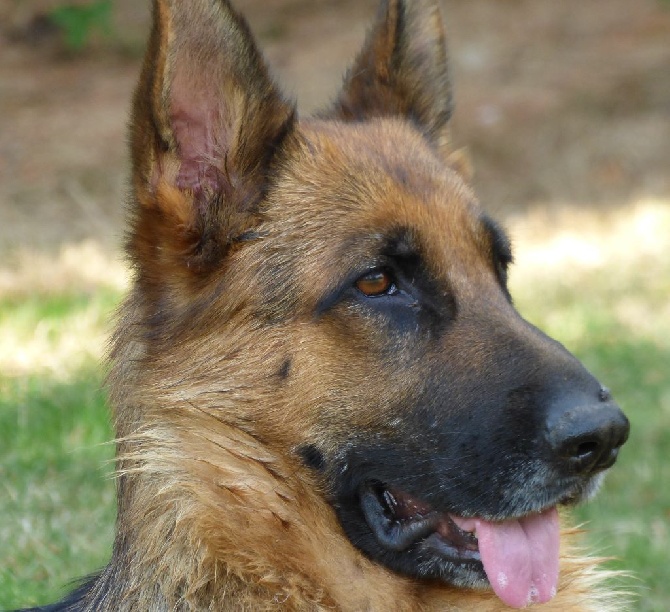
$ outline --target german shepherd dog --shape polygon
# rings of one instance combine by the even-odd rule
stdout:
[[[513,307],[506,281],[512,254],[506,233],[477,205],[461,155],[450,144],[451,96],[442,23],[436,0],[386,0],[332,107],[315,117],[301,118],[275,85],[242,17],[224,0],[154,0],[153,27],[134,103],[131,133],[133,170],[129,254],[136,274],[113,340],[109,386],[118,441],[118,523],[110,564],[51,610],[169,611],[192,610],[495,611],[543,602],[545,610],[622,610],[595,559],[573,553],[560,527],[558,508],[592,496],[628,436],[629,424],[608,391],[562,346],[522,319]]]

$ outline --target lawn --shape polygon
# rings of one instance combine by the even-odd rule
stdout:
[[[114,511],[114,483],[111,475],[114,450],[109,441],[112,437],[102,386],[103,374],[98,362],[108,318],[120,294],[106,288],[92,293],[29,295],[0,299],[0,491],[0,543],[0,609],[48,602],[62,595],[64,587],[76,577],[100,567],[109,555],[113,533]]]
[[[616,558],[610,566],[628,571],[635,577],[624,584],[639,593],[633,609],[648,612],[665,612],[670,601],[670,466],[666,458],[670,455],[670,212],[667,204],[646,202],[612,215],[531,216],[509,224],[517,244],[517,263],[512,276],[512,293],[521,312],[576,353],[611,390],[632,421],[632,435],[598,498],[577,511],[578,520],[586,522],[589,541],[602,554]],[[102,282],[99,288],[30,291],[26,289],[0,297],[0,558],[0,609],[45,603],[62,595],[73,580],[102,566],[110,553],[114,518],[114,484],[111,477],[113,450],[99,363],[110,317],[122,291]]]

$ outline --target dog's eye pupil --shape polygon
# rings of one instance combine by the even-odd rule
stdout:
[[[383,295],[389,295],[395,293],[397,290],[392,277],[387,271],[377,269],[367,273],[356,281],[355,285],[358,290],[368,297],[375,297]]]

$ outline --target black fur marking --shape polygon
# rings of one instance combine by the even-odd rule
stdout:
[[[313,444],[304,444],[297,448],[297,452],[305,464],[309,467],[318,471],[323,471],[326,465],[326,461],[322,452]]]
[[[278,374],[279,378],[283,381],[289,377],[291,368],[292,362],[291,358],[286,358],[282,363],[279,369]]]

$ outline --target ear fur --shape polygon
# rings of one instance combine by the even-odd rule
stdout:
[[[330,114],[345,120],[356,121],[381,116],[402,116],[411,119],[425,135],[441,152],[445,152],[448,142],[447,124],[452,114],[451,89],[449,81],[445,35],[439,8],[435,0],[382,0],[375,22],[360,53],[345,77],[343,88]]]
[[[156,261],[159,251],[164,263],[187,267],[192,271],[202,271],[219,261],[236,237],[253,224],[253,214],[266,189],[268,167],[294,123],[294,105],[286,102],[271,79],[246,23],[225,0],[154,0],[152,30],[138,87],[135,94],[131,137],[134,189],[137,206],[135,226],[130,249],[137,261]]]

